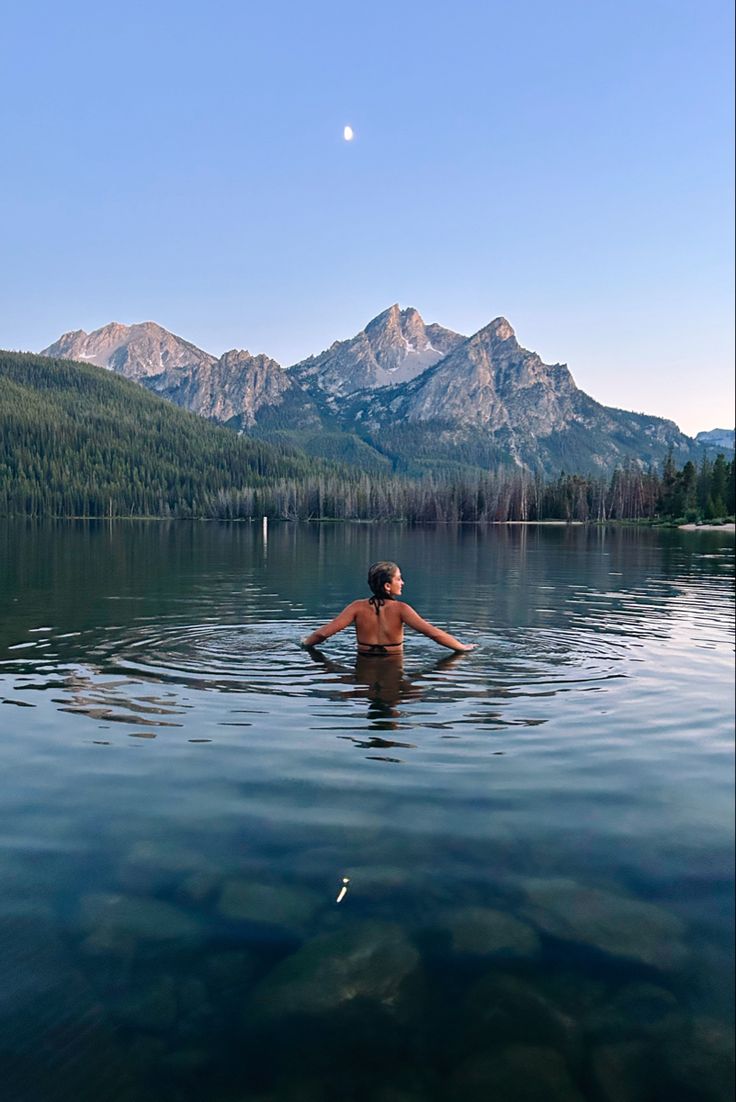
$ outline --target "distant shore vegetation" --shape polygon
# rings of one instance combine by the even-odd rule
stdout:
[[[539,521],[700,523],[732,519],[736,513],[734,460],[721,455],[677,468],[670,456],[660,471],[629,462],[606,477],[561,472],[554,480],[526,470],[500,466],[492,471],[470,468],[413,478],[314,459],[295,449],[241,436],[158,399],[136,384],[98,369],[21,353],[0,353],[0,516],[112,518],[136,517],[238,519],[269,517],[290,520],[398,520],[414,523],[485,523]]]

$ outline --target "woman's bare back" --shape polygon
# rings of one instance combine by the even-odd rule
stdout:
[[[401,613],[401,603],[390,600],[379,605],[368,599],[353,602],[356,639],[359,650],[366,651],[375,650],[378,646],[398,649],[403,645],[404,633],[404,623]]]
[[[439,644],[456,651],[463,652],[474,649],[472,645],[465,645],[450,634],[426,621],[409,605],[401,601],[388,599],[378,605],[378,615],[375,603],[368,599],[361,599],[353,602],[329,623],[301,641],[304,646],[315,646],[351,625],[355,625],[358,648],[364,653],[381,653],[378,648],[386,648],[387,653],[398,651],[403,644],[405,625],[427,636]]]
[[[465,645],[450,634],[424,620],[407,604],[399,600],[404,584],[400,569],[396,563],[382,561],[370,567],[368,582],[373,594],[372,598],[355,600],[329,623],[301,641],[303,646],[312,647],[354,624],[359,652],[366,654],[387,654],[400,652],[403,642],[405,625],[427,636],[445,647],[460,652],[472,650],[474,645]]]

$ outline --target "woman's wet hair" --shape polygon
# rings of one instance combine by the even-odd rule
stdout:
[[[399,569],[396,563],[389,561],[379,561],[370,566],[368,573],[368,585],[372,593],[369,603],[374,606],[377,616],[380,608],[386,600],[393,599],[385,592],[385,585],[390,583]]]

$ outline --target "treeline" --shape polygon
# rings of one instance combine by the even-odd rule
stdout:
[[[670,455],[665,463],[658,505],[661,513],[667,516],[682,517],[691,521],[709,520],[733,515],[736,510],[734,495],[735,476],[734,459],[727,463],[723,455],[719,455],[712,463],[705,458],[698,468],[689,460],[681,470],[677,470]]]
[[[629,462],[606,478],[564,474],[555,480],[499,465],[493,471],[462,469],[412,478],[374,469],[366,471],[313,458],[285,445],[263,443],[219,427],[158,398],[136,384],[101,370],[24,354],[0,353],[0,515],[75,517],[172,517],[322,519],[404,520],[410,522],[480,522],[552,520],[705,520],[734,515],[734,461],[703,459],[698,468],[691,461],[678,470],[670,456],[661,473]]]
[[[414,480],[384,476],[311,477],[299,482],[285,480],[253,490],[243,490],[236,500],[221,498],[213,515],[226,519],[265,515],[287,519],[334,519],[403,520],[411,522],[478,523],[547,520],[582,521],[638,520],[689,521],[723,519],[734,514],[735,465],[720,456],[713,462],[705,458],[697,471],[690,462],[678,472],[668,460],[661,475],[654,470],[643,471],[632,463],[616,470],[610,478],[595,478],[563,474],[552,482],[524,471],[512,472],[504,468],[458,479],[450,477],[428,477]],[[692,477],[689,468],[695,470],[695,497],[689,496]]]
[[[255,489],[279,479],[303,480],[317,469],[332,469],[292,450],[241,437],[151,395],[140,386],[93,366],[82,366],[25,354],[0,353],[0,514],[36,516],[212,516],[223,495],[234,501],[243,486]]]

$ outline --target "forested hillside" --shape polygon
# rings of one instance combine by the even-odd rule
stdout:
[[[291,450],[241,437],[151,395],[136,384],[99,368],[20,353],[0,353],[0,514],[72,516],[120,516],[127,515],[190,516],[213,515],[221,508],[259,512],[258,490],[278,480],[303,480],[316,465]]]
[[[412,478],[396,476],[363,442],[355,440],[353,461],[364,467],[327,462],[288,446],[263,443],[214,424],[158,398],[136,384],[97,367],[19,353],[0,353],[0,515],[75,517],[199,517],[245,519],[264,515],[289,519],[345,519],[468,522],[637,519],[713,519],[734,514],[734,460],[704,458],[697,467],[690,461],[678,470],[670,456],[661,472],[628,461],[609,477],[585,477],[569,471],[552,479],[501,463],[493,470],[473,468],[473,454],[464,453],[441,473]],[[310,448],[313,430],[303,432],[302,443]]]

